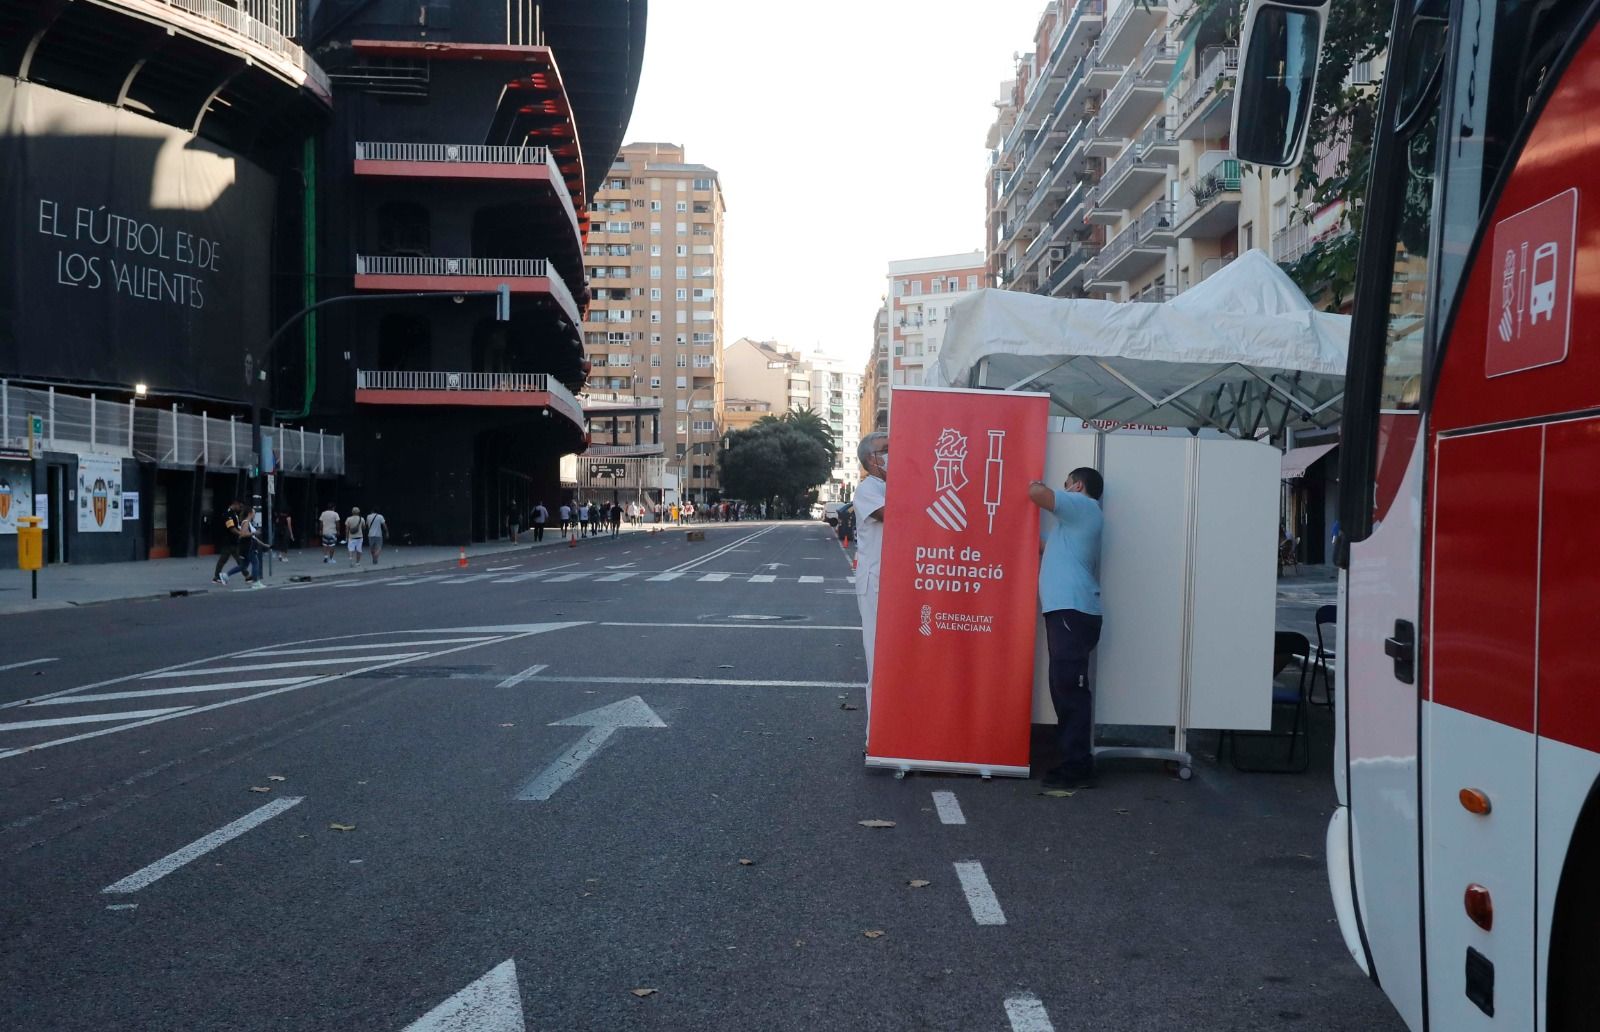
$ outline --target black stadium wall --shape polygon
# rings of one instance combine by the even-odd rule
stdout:
[[[0,376],[128,389],[137,381],[148,384],[153,395],[245,402],[271,314],[271,261],[276,179],[262,168],[204,139],[134,113],[30,83],[0,76],[0,372]]]

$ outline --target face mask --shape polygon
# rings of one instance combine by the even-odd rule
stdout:
[[[881,468],[886,472],[889,464],[889,456],[887,451],[880,454],[879,459]]]

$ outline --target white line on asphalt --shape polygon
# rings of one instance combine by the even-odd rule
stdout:
[[[846,577],[847,582],[852,584],[856,583],[856,577],[853,575],[851,575]]]
[[[132,893],[144,888],[177,869],[300,803],[304,797],[282,797],[259,808],[103,889],[101,893]]]
[[[494,572],[448,577],[439,581],[438,584],[464,584],[491,578],[496,576]]]
[[[614,573],[596,578],[597,582],[614,582],[626,580],[637,575],[639,571],[625,571]]]
[[[725,573],[708,573],[697,579],[702,582],[718,583],[727,580],[730,575]]]
[[[421,1018],[407,1026],[402,1032],[462,1032],[467,1029],[476,1032],[525,1032],[525,1018],[514,960],[508,959],[431,1010]]]
[[[967,823],[954,791],[933,791],[932,796],[941,823],[947,825],[964,825]]]
[[[669,568],[669,572],[675,571],[684,572],[734,550],[739,546],[769,532],[774,528],[769,526],[744,537],[737,539],[729,544],[690,561]]]
[[[406,647],[440,644],[463,644],[471,642],[490,640],[488,636],[454,638],[399,642],[387,641],[356,645],[331,646],[300,648],[275,648],[261,649],[239,654],[232,658],[245,659],[292,655],[332,653],[362,650],[393,648],[400,644]],[[367,657],[351,657],[352,660],[358,661]]]
[[[1006,998],[1004,1005],[1013,1032],[1055,1032],[1041,1001],[1031,993],[1018,993]]]
[[[557,583],[574,581],[589,576],[589,572],[577,572],[573,573],[568,573],[549,578],[545,583]]]
[[[236,681],[212,684],[194,685],[143,690],[66,696],[41,701],[39,705],[62,705],[175,695],[211,692],[300,683],[317,675]]]
[[[409,652],[378,656],[345,657],[298,660],[161,672],[142,675],[141,679],[152,679],[193,676],[205,676],[213,674],[243,672],[260,670],[344,664],[346,663],[414,659],[428,654],[424,652]]]
[[[749,579],[751,583],[770,583],[775,581],[775,575],[752,575]]]
[[[20,662],[16,662],[4,665],[0,665],[0,671],[22,668],[30,666],[56,662],[58,661],[58,657],[47,657]]]
[[[497,687],[501,688],[512,687],[527,680],[546,668],[548,664],[536,664],[500,682]]]
[[[643,622],[612,621],[600,622],[597,626],[610,627],[650,627],[673,628],[728,628],[830,631],[861,631],[860,625],[821,625],[761,623],[735,624],[721,623]]]
[[[390,582],[390,586],[408,586],[435,581],[441,580],[450,575],[447,574],[434,574],[436,575],[414,576],[416,577],[408,576]]]
[[[824,578],[820,576],[802,576],[798,579],[800,583],[824,583]]]
[[[409,662],[405,659],[374,663],[370,665],[315,678],[298,684],[268,689],[260,692],[113,727],[0,751],[0,760],[28,753],[146,726],[320,685]],[[442,633],[449,630],[465,632],[504,632],[507,636],[430,653],[430,657],[439,657],[491,644],[513,641],[541,633],[583,626],[587,621],[567,621],[541,624],[510,625],[416,630],[403,633]],[[139,675],[129,676],[65,691],[59,694],[128,680]]]
[[[175,707],[170,708],[112,713],[87,714],[68,717],[15,722],[0,724],[0,732],[84,723],[101,723],[127,719],[132,720],[169,714],[188,709],[191,707]]]
[[[513,565],[489,568],[489,572],[493,573],[510,571],[519,568],[519,564],[513,564]]]
[[[955,870],[960,881],[974,920],[978,925],[993,926],[1006,924],[1006,919],[999,902],[984,872],[981,861],[954,862]]]
[[[683,575],[681,572],[666,572],[649,577],[648,580],[654,582],[671,581],[677,579]]]
[[[584,676],[546,675],[530,678],[541,682],[643,685],[668,684],[706,686],[772,687],[812,687],[848,689],[865,687],[865,683],[848,681],[774,680],[743,680],[727,678],[673,678],[618,676]]]

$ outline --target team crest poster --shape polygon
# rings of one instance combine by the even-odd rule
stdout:
[[[76,495],[77,529],[80,533],[118,532],[122,530],[123,511],[122,498],[122,462],[121,458],[85,455],[79,457]]]
[[[0,462],[0,535],[15,535],[19,518],[33,515],[33,487],[31,470],[27,463]]]
[[[890,438],[892,470],[888,479],[867,764],[871,766],[1018,775],[1028,774],[1039,548],[1037,507],[1028,499],[1028,485],[1044,468],[1049,397],[1033,393],[897,387],[893,393]]]

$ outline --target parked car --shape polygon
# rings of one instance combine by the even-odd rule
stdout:
[[[843,502],[829,502],[824,505],[824,511],[821,518],[831,526],[837,526],[839,522],[839,514],[842,509],[846,507],[849,503]]]

